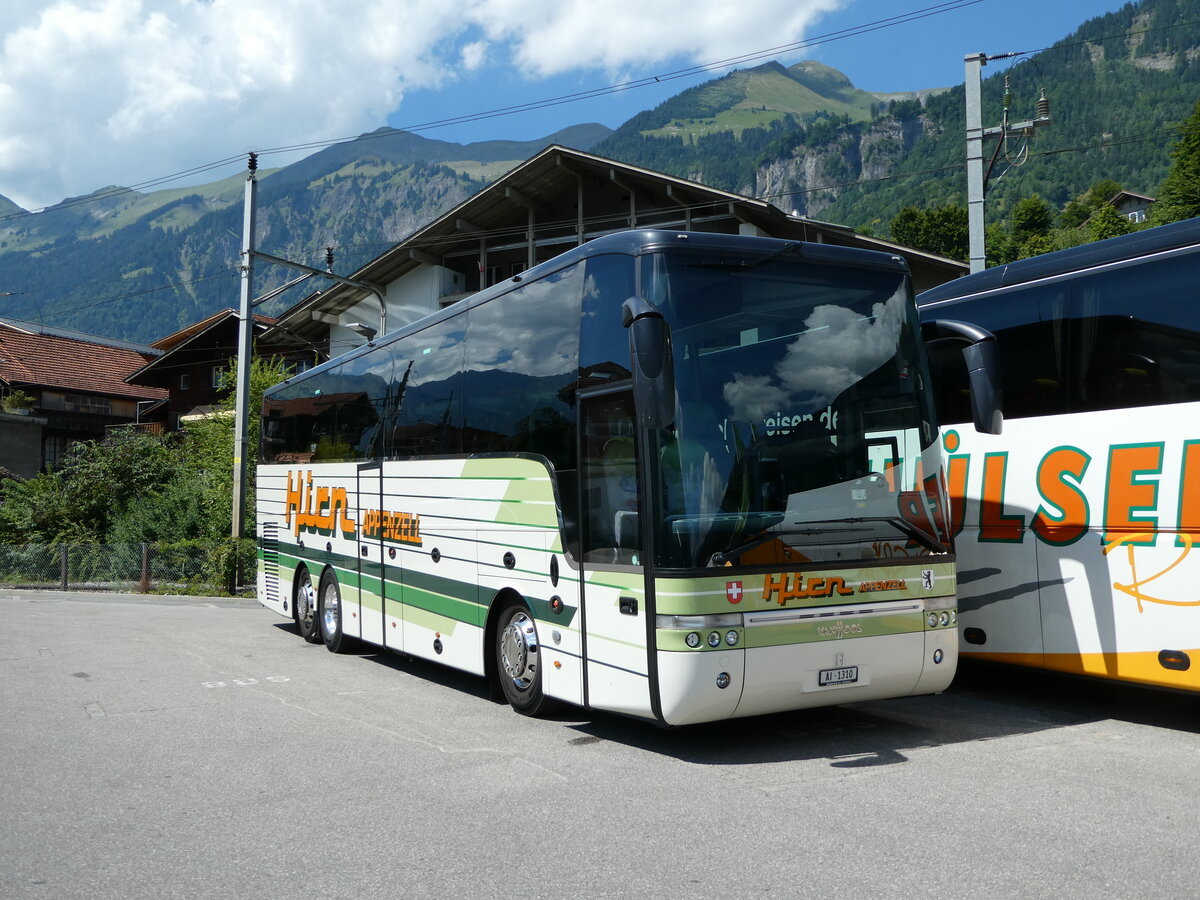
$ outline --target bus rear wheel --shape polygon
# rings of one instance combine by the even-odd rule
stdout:
[[[343,611],[340,595],[340,587],[335,573],[331,570],[327,570],[322,577],[317,616],[321,638],[324,642],[327,649],[335,653],[347,652],[353,646],[353,639],[345,635],[343,628]]]
[[[524,715],[534,716],[545,710],[548,704],[542,690],[540,646],[535,622],[524,604],[512,601],[501,613],[497,624],[495,650],[498,677],[505,697],[515,711]]]
[[[293,612],[299,633],[308,643],[318,643],[320,639],[316,615],[317,605],[317,594],[312,582],[311,575],[306,567],[302,567],[296,580],[293,598]]]

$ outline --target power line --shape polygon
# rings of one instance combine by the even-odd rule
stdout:
[[[541,100],[391,129],[383,129],[363,135],[341,137],[267,148],[257,151],[260,155],[321,149],[350,141],[391,137],[399,133],[415,133],[540,110],[638,88],[651,86],[814,46],[861,35],[976,5],[985,0],[952,0],[943,3],[795,42],[651,76]],[[109,189],[32,210],[24,210],[0,216],[0,224],[44,212],[84,205],[126,195],[228,166],[245,158],[242,153],[124,187]],[[1200,24],[1199,19],[1151,28],[1133,30],[1031,50],[1013,52],[1005,56],[1025,56]]]
[[[843,190],[891,181],[941,174],[962,170],[967,165],[963,162],[849,182],[839,182],[792,190],[764,193],[751,198],[768,202],[782,198],[835,190]],[[109,296],[81,305],[53,310],[49,317],[51,322],[63,315],[130,298],[236,275],[235,266],[188,280],[173,282],[158,287]],[[1080,145],[1051,149],[1031,154],[1031,159],[1047,158],[1068,153],[1087,152],[1125,144],[1150,142],[1168,135],[1175,135],[1191,130],[1174,126],[1126,137]],[[524,236],[528,225],[514,225],[473,232],[463,240],[491,239]],[[671,212],[696,212],[712,207],[715,201],[704,201],[693,204],[643,208],[638,215],[650,216]],[[538,223],[541,230],[574,227],[579,223],[577,218]],[[585,225],[597,224],[622,218],[623,214],[610,213],[584,218]],[[419,239],[408,241],[409,245],[416,248],[444,243],[447,237],[436,234],[423,242]],[[350,246],[395,246],[395,241],[349,245]]]
[[[809,39],[656,76],[537,102],[548,106],[585,99],[614,91],[687,76],[734,63],[750,61],[794,49],[858,35],[973,5],[983,0],[958,0],[952,3],[944,3]],[[953,164],[913,172],[897,173],[872,179],[839,183],[759,195],[756,199],[768,200],[944,172],[964,168],[966,164]],[[107,296],[83,305],[52,311],[54,319],[70,313],[133,297],[182,287],[233,274],[236,269],[232,268],[216,273],[143,290]],[[124,188],[76,199],[75,204],[92,202],[221,167],[245,156],[239,155],[145,182],[133,188]],[[540,106],[533,104],[525,104],[406,128],[374,133],[362,137],[384,137],[398,132],[433,128],[455,123],[512,114]],[[1047,157],[1063,153],[1098,149],[1119,144],[1144,142],[1164,133],[1180,131],[1178,126],[1138,136],[1083,146],[1056,149],[1032,154],[1032,158]],[[1013,54],[1015,56],[1061,49],[1196,24],[1200,19],[1151,29],[1143,29]],[[474,234],[473,238],[511,236],[524,233],[524,228],[493,229]],[[267,153],[332,145],[344,139],[268,149],[260,152]],[[701,209],[711,204],[704,202],[690,207],[672,205],[671,210]],[[395,241],[382,241],[345,246],[391,246]],[[0,222],[30,214],[26,212],[0,217]],[[667,212],[665,208],[644,210],[648,214]],[[542,227],[553,228],[556,223],[544,223]],[[440,242],[442,238],[432,237],[430,242]],[[564,227],[577,221],[558,223]],[[596,222],[611,217],[595,217]]]
[[[545,109],[702,74],[716,70],[856,36],[973,6],[985,0],[950,0],[930,6],[803,40],[642,78],[550,98],[393,129],[380,130],[366,135],[342,137],[267,148],[257,151],[261,155],[320,149],[348,141],[389,137],[402,132],[414,133]],[[0,216],[0,223],[47,211],[73,207],[125,195],[227,166],[245,158],[245,154],[239,154],[125,187],[111,189],[44,207]]]

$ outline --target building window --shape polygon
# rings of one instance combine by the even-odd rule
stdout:
[[[60,463],[65,455],[68,444],[67,438],[63,436],[56,436],[52,435],[45,438],[43,446],[44,464],[53,467],[57,467]]]
[[[182,391],[186,391],[190,389],[190,373],[180,373],[178,380],[178,388]]]
[[[219,388],[225,372],[225,366],[214,366],[212,370],[212,375],[211,386],[215,389]]]

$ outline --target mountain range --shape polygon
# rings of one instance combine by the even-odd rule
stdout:
[[[597,124],[578,125],[529,142],[487,141],[463,145],[386,128],[325,148],[287,167],[260,171],[258,244],[265,251],[323,267],[326,247],[334,247],[336,272],[350,272],[552,142],[769,200],[782,209],[888,236],[887,225],[903,206],[965,205],[963,85],[882,95],[857,89],[843,73],[809,60],[787,67],[775,62],[713,78],[633,117],[614,131]],[[7,316],[129,340],[151,342],[227,306],[236,306],[244,174],[208,184],[145,193],[112,186],[31,214],[0,195],[0,258],[6,292],[4,312]],[[984,69],[985,126],[997,124],[1007,77],[1014,119],[1029,118],[1043,92],[1052,104],[1053,125],[1036,133],[1031,146],[998,147],[988,201],[989,220],[1002,219],[1018,199],[1036,192],[1058,208],[1100,179],[1114,179],[1130,190],[1152,195],[1168,170],[1171,139],[1200,96],[1200,0],[1143,0],[1082,24],[1074,34],[1024,60]],[[265,266],[259,286],[264,292],[290,276]],[[276,311],[301,298],[293,291],[273,301]]]

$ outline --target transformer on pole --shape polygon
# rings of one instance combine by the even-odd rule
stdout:
[[[1043,92],[1037,104],[1037,113],[1034,119],[1016,123],[1008,122],[1008,97],[1007,92],[1002,125],[985,129],[982,124],[981,68],[990,60],[1008,59],[1022,54],[1013,52],[989,56],[982,53],[970,54],[965,57],[965,107],[969,245],[970,270],[973,274],[986,268],[985,235],[985,201],[990,165],[985,173],[983,160],[985,139],[997,137],[1001,140],[996,152],[1010,138],[1017,137],[1032,138],[1035,128],[1052,124],[1049,103]]]

